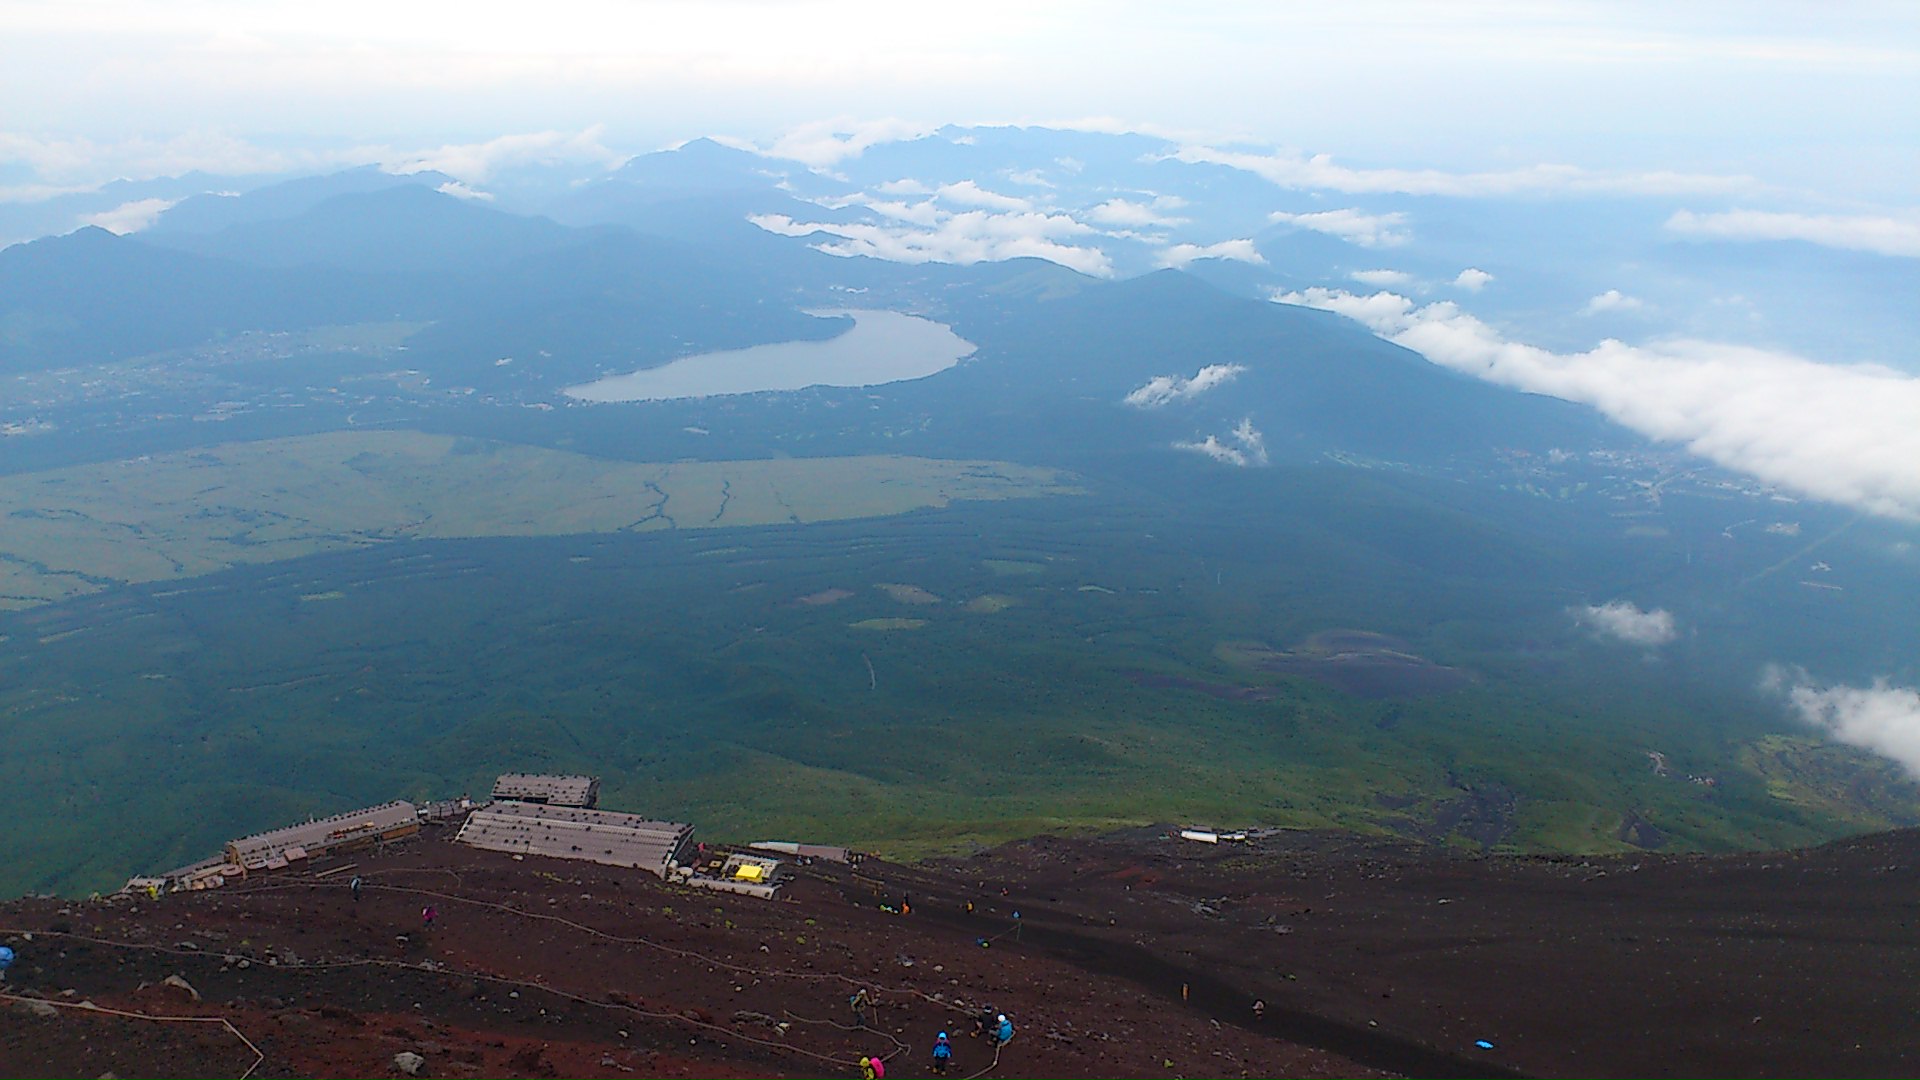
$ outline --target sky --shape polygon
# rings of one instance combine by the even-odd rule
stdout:
[[[1560,163],[1588,169],[1659,169],[1753,176],[1803,197],[1808,208],[1911,207],[1920,166],[1920,5],[1888,3],[1423,3],[1380,0],[1346,3],[1215,2],[1185,10],[1149,0],[981,0],[962,6],[835,0],[556,0],[544,4],[246,0],[0,0],[0,182],[79,183],[193,167],[228,173],[261,172],[358,147],[424,147],[524,132],[597,130],[618,153],[646,151],[699,134],[727,134],[768,144],[786,130],[831,117],[921,129],[943,123],[1078,122],[1334,155],[1363,164],[1478,172]]]

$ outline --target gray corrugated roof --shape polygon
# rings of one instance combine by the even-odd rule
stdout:
[[[339,842],[342,834],[362,835],[381,832],[403,825],[418,822],[417,810],[410,802],[394,801],[377,806],[335,815],[325,818],[229,841],[229,849],[243,863],[251,860],[277,857],[288,847],[323,849]]]
[[[598,778],[585,775],[538,774],[510,773],[501,775],[496,781],[492,793],[496,799],[543,799],[558,805],[591,806],[597,796]]]
[[[663,876],[674,853],[693,831],[691,825],[647,819],[636,815],[576,807],[533,804],[499,803],[473,812],[457,837],[460,842],[485,849],[592,861],[605,864],[641,868]]]

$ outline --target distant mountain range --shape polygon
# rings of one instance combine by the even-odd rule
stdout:
[[[1132,276],[1170,265],[1190,269],[1226,289],[1259,298],[1311,286],[1393,290],[1421,301],[1452,300],[1545,348],[1586,349],[1605,336],[1632,340],[1677,335],[1791,348],[1820,359],[1873,361],[1912,370],[1909,342],[1920,333],[1920,307],[1903,301],[1920,290],[1920,261],[1799,241],[1739,242],[1669,228],[1673,215],[1743,208],[1742,196],[1598,186],[1476,191],[1466,179],[1247,148],[1199,148],[1158,136],[1035,128],[949,127],[917,138],[878,143],[814,166],[707,137],[632,158],[613,168],[583,161],[518,164],[462,179],[427,167],[398,176],[372,166],[292,179],[187,174],[0,204],[0,244],[98,224],[190,250],[268,257],[272,242],[212,237],[237,225],[273,223],[287,244],[303,238],[299,218],[330,198],[408,186],[454,193],[491,207],[579,226],[614,224],[777,261],[797,246],[750,223],[754,219],[815,245],[895,260],[968,262],[1037,255],[1095,273]],[[385,252],[394,261],[425,264],[470,253],[466,246],[422,247],[396,235]],[[344,258],[321,236],[315,258]]]
[[[977,361],[945,377],[893,390],[899,408],[937,407],[961,449],[1033,441],[1033,432],[1064,424],[1093,445],[1187,444],[1228,457],[1310,459],[1329,451],[1422,462],[1501,446],[1582,447],[1628,439],[1584,409],[1455,376],[1334,316],[1250,299],[1175,270],[1106,282],[1032,259],[951,268],[829,256],[747,224],[743,209],[798,204],[778,191],[704,192],[699,184],[762,179],[746,153],[704,143],[691,150],[639,159],[575,203],[619,212],[629,223],[576,226],[506,212],[429,187],[433,177],[398,179],[363,170],[228,198],[187,200],[150,233],[122,238],[94,229],[0,251],[0,371],[82,367],[243,333],[401,319],[429,324],[409,341],[409,362],[438,382],[553,396],[566,384],[603,373],[649,367],[689,352],[830,335],[841,327],[800,310],[871,292],[918,295],[982,347]],[[1211,366],[1233,385],[1128,407],[1120,402],[1155,379],[1189,380]],[[1339,242],[1282,235],[1267,242],[1312,256]],[[637,232],[652,223],[669,236]]]

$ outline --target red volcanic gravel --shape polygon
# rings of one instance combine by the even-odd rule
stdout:
[[[1920,836],[1895,832],[1789,854],[1592,858],[1489,857],[1325,834],[1289,833],[1250,845],[1194,845],[1151,829],[1096,838],[1041,838],[963,859],[914,866],[810,864],[776,902],[669,886],[639,871],[465,849],[439,834],[209,892],[105,901],[18,900],[0,911],[0,939],[20,954],[0,991],[0,1076],[399,1076],[396,1054],[419,1054],[419,1076],[857,1076],[860,1055],[886,1056],[889,1077],[929,1076],[934,1034],[949,1031],[956,1050],[949,1076],[1763,1075],[1920,1073],[1915,972],[1920,958]],[[973,1014],[986,1005],[1009,1014],[1018,1032],[999,1056],[971,1032]],[[366,888],[356,904],[341,873],[315,876],[352,861]],[[864,986],[878,1003],[859,1028],[848,998]],[[222,1017],[229,1023],[165,1021],[141,1017]],[[419,912],[430,903],[440,917],[423,932]]]

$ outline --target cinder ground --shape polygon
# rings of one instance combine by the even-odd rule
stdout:
[[[0,910],[0,938],[21,953],[5,987],[14,996],[0,1025],[0,1074],[239,1076],[260,1056],[253,1075],[391,1076],[398,1052],[420,1053],[428,1076],[854,1076],[859,1054],[887,1054],[890,1076],[925,1076],[934,1033],[955,1035],[955,1076],[1544,1075],[1915,1075],[1918,1071],[1920,833],[1887,833],[1803,852],[1729,857],[1485,858],[1325,834],[1288,834],[1254,847],[1203,847],[1147,830],[1099,838],[1029,840],[964,860],[907,867],[869,861],[854,869],[816,863],[779,903],[669,887],[636,872],[463,849],[437,833],[352,860],[368,887],[356,905],[332,862],[211,893],[116,902],[17,901]],[[998,1058],[969,1032],[969,1014],[987,1004],[1011,1015],[1019,1033]],[[233,1024],[158,1022],[79,1008],[84,1002],[133,1014],[224,1017]],[[864,986],[879,998],[868,1029],[856,1027],[847,997]],[[431,930],[419,925],[424,904],[440,911]],[[179,974],[204,1000],[161,981]]]

